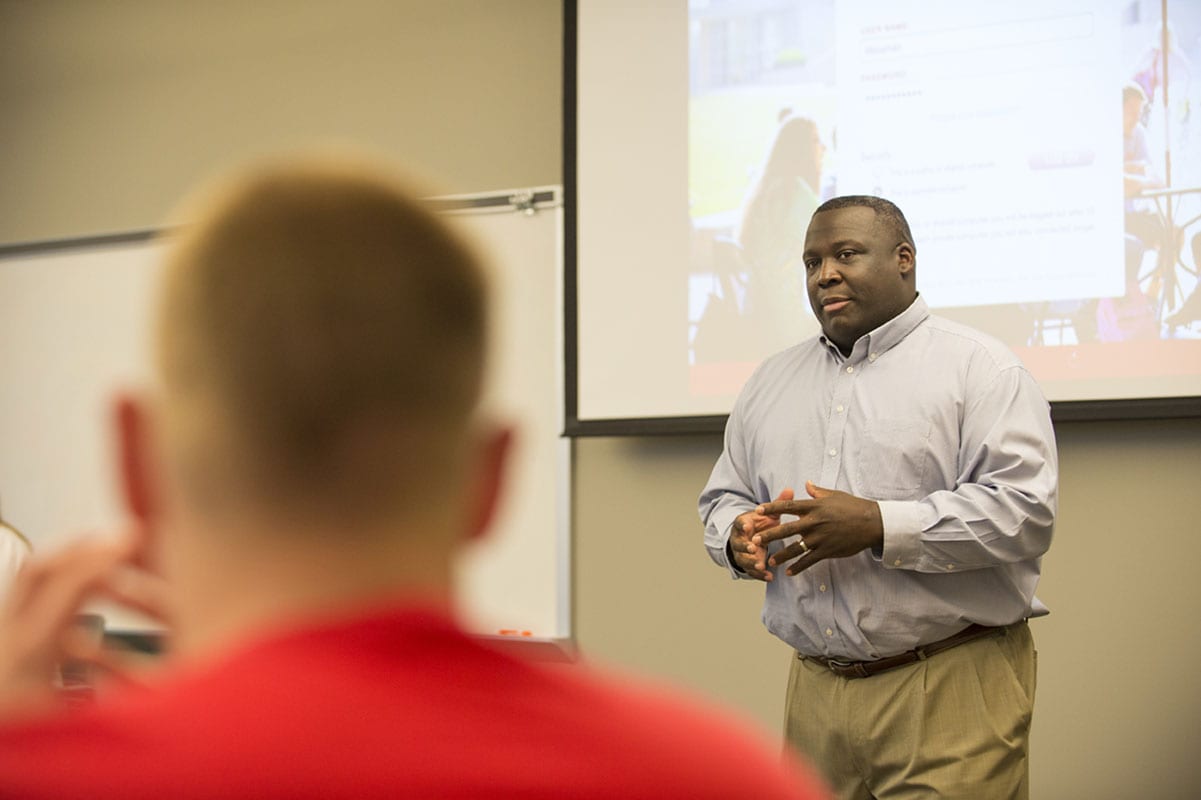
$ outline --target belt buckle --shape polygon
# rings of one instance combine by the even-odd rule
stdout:
[[[827,667],[832,671],[836,671],[839,669],[847,669],[851,667],[854,662],[836,659],[827,658],[825,661]]]

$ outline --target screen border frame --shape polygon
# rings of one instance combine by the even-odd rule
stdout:
[[[579,419],[579,406],[577,236],[577,196],[578,0],[563,0],[562,87],[562,174],[564,214],[564,303],[564,435],[569,437],[657,436],[720,433],[724,431],[728,414],[629,418]],[[1201,395],[1187,396],[1051,401],[1052,422],[1100,421],[1201,418]]]

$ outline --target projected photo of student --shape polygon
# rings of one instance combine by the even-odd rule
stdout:
[[[1160,334],[1154,304],[1139,285],[1144,257],[1149,251],[1155,251],[1156,270],[1168,247],[1165,242],[1168,232],[1163,220],[1156,212],[1153,202],[1139,198],[1143,191],[1162,187],[1163,183],[1153,165],[1145,127],[1142,121],[1149,99],[1139,83],[1131,81],[1122,89],[1123,129],[1123,171],[1126,275],[1126,291],[1123,297],[1102,299],[1097,306],[1097,335],[1103,341],[1120,341],[1141,338],[1155,338]]]
[[[1194,109],[1201,104],[1201,92],[1193,79],[1194,65],[1201,56],[1201,7],[1194,3],[1169,2],[1151,16],[1127,15],[1125,48],[1130,80],[1122,87],[1123,183],[1126,248],[1126,294],[1122,297],[1102,300],[1098,308],[1099,339],[1110,341],[1150,338],[1196,339],[1201,332],[1201,294],[1197,290],[1197,266],[1201,259],[1201,152],[1201,127]]]
[[[817,327],[810,313],[798,312],[802,305],[804,281],[800,258],[810,218],[821,201],[822,167],[825,149],[816,123],[806,116],[785,116],[777,131],[762,169],[747,193],[736,235],[748,276],[747,291],[744,312],[751,322],[764,351],[771,352],[798,342]]]
[[[777,125],[762,164],[750,179],[735,220],[708,243],[712,250],[712,270],[724,280],[723,290],[708,297],[692,346],[699,363],[756,361],[760,358],[796,343],[817,330],[817,323],[805,306],[803,268],[800,257],[809,220],[822,199],[823,161],[826,151],[817,122],[781,107]]]

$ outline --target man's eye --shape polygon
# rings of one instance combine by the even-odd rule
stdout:
[[[847,250],[843,250],[838,253],[837,256],[840,260],[844,260],[853,256],[855,251]]]
[[[807,260],[803,262],[807,270],[812,271],[818,268],[820,262],[816,260]]]

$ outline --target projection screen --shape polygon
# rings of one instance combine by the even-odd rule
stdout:
[[[1037,377],[1060,418],[1201,414],[1201,293],[1196,291],[1201,236],[1201,5],[1185,0],[1013,0],[1004,4],[945,0],[708,0],[653,4],[583,0],[567,4],[566,118],[568,203],[568,433],[711,430],[728,411],[739,388],[762,358],[820,332],[807,301],[800,251],[812,209],[833,195],[876,194],[897,202],[908,218],[916,241],[918,290],[937,314],[971,324],[1006,342]]]

